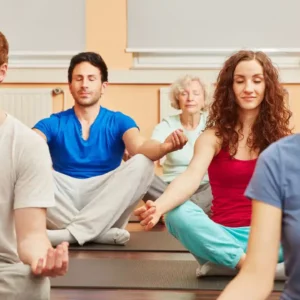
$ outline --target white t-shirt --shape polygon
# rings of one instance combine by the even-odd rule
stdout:
[[[199,123],[196,129],[192,130],[186,130],[181,123],[180,119],[180,115],[174,115],[163,119],[155,128],[152,135],[152,139],[158,140],[162,143],[172,132],[178,129],[182,129],[188,139],[187,144],[180,150],[175,151],[167,154],[163,163],[163,174],[161,178],[166,182],[170,182],[186,170],[193,156],[194,150],[194,145],[197,139],[202,132],[205,128],[208,114],[205,112],[201,114],[201,118]],[[202,184],[208,183],[209,181],[207,173],[206,173],[201,183]]]
[[[14,210],[18,209],[34,207],[45,208],[55,205],[54,195],[52,169],[52,163],[47,145],[44,140],[29,128],[8,114],[6,119],[0,126],[0,229],[0,261],[5,262],[16,262],[20,261],[17,254],[17,248],[14,221]]]

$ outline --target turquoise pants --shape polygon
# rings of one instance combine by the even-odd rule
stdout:
[[[170,233],[184,245],[196,258],[201,265],[209,261],[221,265],[231,268],[235,268],[239,261],[243,253],[246,253],[250,229],[250,227],[240,227],[234,228],[223,226],[212,221],[203,210],[191,201],[188,201],[169,212],[166,216],[166,225]],[[283,262],[283,255],[282,248],[280,248],[278,261]]]

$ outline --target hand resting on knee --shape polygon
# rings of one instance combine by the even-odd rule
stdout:
[[[68,269],[69,260],[68,253],[68,243],[64,242],[56,247],[55,249],[49,248],[45,257],[41,257],[33,261],[31,265],[31,270],[34,275],[54,277],[59,276],[65,275]]]
[[[139,217],[140,223],[144,228],[146,230],[150,230],[158,223],[162,216],[162,212],[161,214],[157,209],[155,202],[151,200],[148,200],[143,206],[135,210],[134,213],[135,216]]]

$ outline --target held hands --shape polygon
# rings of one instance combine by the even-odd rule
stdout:
[[[140,207],[134,211],[134,215],[139,217],[140,223],[144,228],[146,231],[150,230],[157,224],[163,214],[159,213],[157,208],[155,202],[149,200],[141,207]]]
[[[187,142],[188,140],[182,129],[178,129],[170,134],[166,139],[163,144],[163,147],[166,152],[167,153],[175,151],[183,148]]]
[[[52,277],[61,276],[65,275],[68,269],[69,262],[68,247],[68,242],[63,242],[54,249],[49,247],[46,257],[40,258],[36,261],[32,263],[31,267],[33,275],[43,276],[47,276]]]

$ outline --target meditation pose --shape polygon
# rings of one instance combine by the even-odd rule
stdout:
[[[182,243],[194,256],[200,265],[196,273],[200,276],[207,274],[208,267],[221,266],[226,267],[230,270],[240,269],[246,257],[252,210],[250,200],[243,195],[253,174],[259,154],[272,143],[290,134],[289,121],[291,114],[285,103],[285,92],[278,79],[278,72],[264,52],[241,51],[228,58],[218,76],[212,105],[209,114],[206,129],[198,138],[195,144],[193,157],[187,169],[173,180],[162,195],[155,202],[147,201],[145,205],[135,210],[135,214],[141,219],[141,224],[146,230],[150,230],[158,221],[162,215],[166,214],[166,224],[168,231]],[[211,216],[207,216],[201,208],[188,199],[195,193],[207,169],[213,195]],[[276,261],[283,262],[282,251],[278,251],[276,246],[277,256]]]
[[[55,205],[53,186],[53,178],[51,170],[51,160],[49,151],[44,142],[30,129],[0,108],[0,163],[1,167],[0,178],[0,209],[1,213],[0,220],[0,299],[15,300],[50,300],[50,283],[48,277],[64,275],[68,268],[68,244],[64,242],[53,249],[47,235],[46,226],[46,209]],[[9,45],[4,35],[0,31],[0,83],[4,80],[7,70]]]
[[[53,165],[53,175],[55,183],[55,192],[56,206],[48,210],[47,217],[48,234],[53,246],[65,240],[71,243],[78,243],[82,245],[87,242],[111,244],[125,244],[130,238],[129,232],[125,228],[132,211],[148,189],[153,179],[154,173],[154,162],[168,153],[180,149],[186,144],[187,140],[182,130],[174,130],[162,143],[154,140],[148,140],[142,137],[134,120],[130,117],[120,112],[112,111],[100,105],[101,97],[104,93],[107,86],[108,76],[107,66],[100,55],[92,52],[78,53],[72,58],[68,72],[68,78],[70,90],[75,102],[74,107],[51,116],[40,121],[34,126],[34,130],[44,138],[49,147]],[[132,158],[121,165],[125,146]]]
[[[195,141],[204,130],[206,125],[207,115],[208,99],[206,88],[199,78],[195,76],[187,75],[180,78],[171,85],[170,92],[171,107],[182,111],[178,114],[164,118],[155,128],[152,135],[152,139],[162,142],[176,129],[182,129],[188,139],[187,144],[180,150],[169,153],[165,156],[162,166],[163,173],[161,177],[155,175],[153,181],[143,199],[144,201],[149,200],[155,201],[162,195],[168,185],[180,174],[186,170],[193,155]],[[205,213],[209,213],[212,199],[212,195],[207,173],[206,173],[198,188],[190,198],[190,200],[200,206]]]

